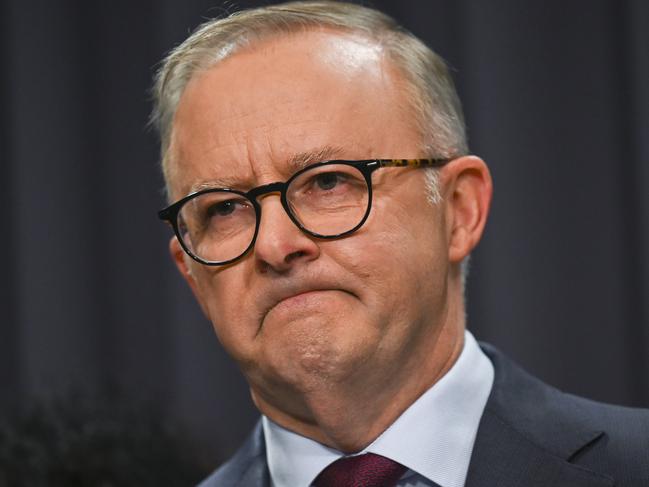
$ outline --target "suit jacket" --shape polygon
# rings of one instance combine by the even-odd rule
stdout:
[[[492,361],[495,371],[493,387],[480,422],[465,487],[649,487],[649,411],[602,404],[560,392],[526,373],[491,346],[481,343],[482,348]],[[266,461],[263,433],[259,422],[247,441],[233,457],[198,487],[270,487],[269,473]]]

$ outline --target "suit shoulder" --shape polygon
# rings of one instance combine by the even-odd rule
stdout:
[[[611,432],[611,436],[623,441],[629,441],[636,440],[644,443],[645,446],[649,446],[649,409],[635,408],[616,405],[599,402],[569,394],[563,393],[564,397],[575,404],[576,412],[582,414],[596,426],[600,427],[604,430]]]
[[[527,373],[490,345],[482,346],[494,365],[495,375],[492,393],[486,407],[489,411],[533,443],[554,455],[573,463],[616,479],[618,486],[649,486],[649,410],[632,408],[602,403],[559,391]]]
[[[602,433],[598,441],[588,445],[574,455],[573,461],[582,465],[592,468],[605,468],[612,472],[616,472],[616,478],[624,481],[619,485],[649,485],[649,410],[645,409],[633,408],[601,403],[574,396],[567,395],[576,406],[578,411],[584,415],[584,419]]]

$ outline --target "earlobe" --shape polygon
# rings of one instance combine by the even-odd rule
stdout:
[[[492,195],[492,181],[490,173],[484,161],[476,156],[465,156],[454,161],[447,167],[450,171],[448,186],[449,260],[454,263],[458,263],[468,256],[478,243],[482,235],[486,223]]]

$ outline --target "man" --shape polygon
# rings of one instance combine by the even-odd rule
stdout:
[[[161,132],[163,167],[171,205],[159,214],[175,227],[169,251],[227,351],[240,365],[263,418],[243,448],[203,484],[207,486],[407,486],[649,486],[649,413],[596,404],[562,394],[528,376],[487,345],[481,349],[465,327],[463,264],[481,237],[493,192],[489,172],[483,160],[468,154],[460,106],[443,61],[386,15],[364,7],[335,2],[295,2],[252,10],[203,25],[167,58],[157,78],[155,119]]]

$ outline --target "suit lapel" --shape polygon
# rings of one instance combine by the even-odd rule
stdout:
[[[610,487],[614,485],[613,480],[573,464],[537,445],[502,420],[490,410],[485,410],[478,433],[465,487]]]
[[[250,460],[244,465],[242,465],[242,473],[234,487],[270,487],[270,476],[266,459],[265,444],[260,420],[250,438],[249,450],[245,456]]]
[[[269,474],[265,458],[260,457],[256,457],[250,464],[245,471],[236,485],[236,487],[270,487],[270,483]]]
[[[198,487],[219,487],[223,486],[232,487],[270,487],[270,480],[269,473],[266,461],[265,446],[261,424],[260,420],[246,441],[230,460],[224,464],[209,477],[202,482]]]
[[[479,426],[465,487],[609,487],[614,485],[614,480],[604,474],[597,473],[570,462],[582,449],[595,443],[605,436],[602,431],[594,430],[584,419],[584,415],[567,396],[532,377],[505,358],[498,351],[487,345],[480,344],[493,363],[495,372],[493,387]]]

